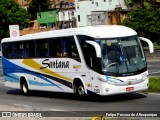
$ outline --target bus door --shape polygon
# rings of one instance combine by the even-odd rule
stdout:
[[[87,44],[86,51],[83,51],[85,59],[87,66],[88,68],[89,66],[89,73],[88,77],[89,79],[88,83],[89,81],[91,85],[91,91],[94,92],[99,93],[100,85],[98,85],[97,76],[98,78],[101,66],[100,58],[97,58],[96,53],[94,46],[93,46],[89,44]]]

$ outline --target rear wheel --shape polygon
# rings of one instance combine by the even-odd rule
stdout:
[[[29,93],[28,85],[26,81],[27,80],[23,80],[22,82],[21,80],[21,90],[23,94],[24,95],[28,95]]]

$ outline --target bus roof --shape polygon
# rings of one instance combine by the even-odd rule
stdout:
[[[77,28],[64,29],[51,31],[37,33],[25,35],[13,38],[5,38],[1,40],[2,44],[3,42],[14,41],[23,40],[38,39],[45,38],[60,37],[64,36],[79,35],[85,35],[96,38],[111,38],[124,37],[137,35],[136,31],[135,31],[132,29],[124,26],[116,25],[100,25],[98,26],[89,26]]]

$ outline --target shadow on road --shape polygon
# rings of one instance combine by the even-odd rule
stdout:
[[[61,99],[69,100],[73,100],[95,102],[110,102],[125,101],[129,100],[138,99],[146,98],[147,96],[143,94],[139,93],[132,93],[124,94],[116,95],[104,96],[92,95],[88,95],[84,97],[86,98],[78,98],[75,94],[67,93],[52,92],[36,91],[31,91],[29,95],[23,97],[35,97],[39,98],[37,97],[46,98],[44,97],[48,98]],[[23,96],[20,90],[16,89],[15,90],[11,90],[6,93],[8,94],[15,95],[19,96],[19,95]]]

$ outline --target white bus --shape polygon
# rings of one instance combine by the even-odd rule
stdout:
[[[50,91],[60,92],[75,93],[82,97],[87,94],[91,93],[105,96],[106,95],[120,94],[141,91],[148,89],[148,80],[147,75],[148,75],[146,58],[145,57],[140,40],[146,41],[148,43],[150,52],[153,53],[153,45],[151,41],[145,38],[139,37],[135,31],[129,28],[123,26],[113,25],[105,25],[101,26],[92,26],[59,30],[45,32],[32,34],[13,38],[5,38],[1,41],[2,45],[2,61],[3,73],[6,86],[14,88],[19,88],[24,94],[28,94],[31,90]]]

